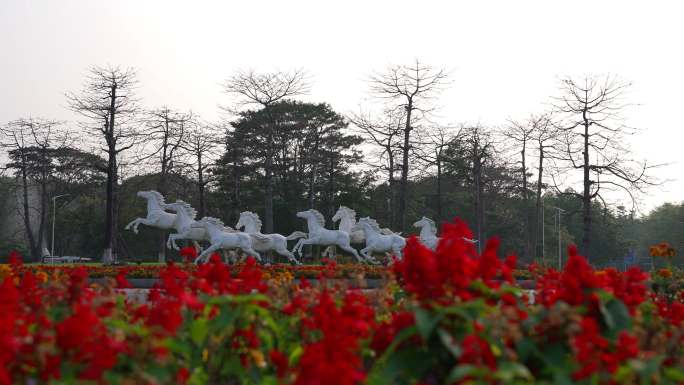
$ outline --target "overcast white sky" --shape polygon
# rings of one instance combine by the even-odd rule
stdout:
[[[647,209],[665,201],[684,201],[683,125],[680,112],[684,87],[683,6],[680,1],[424,1],[290,1],[0,0],[0,125],[17,118],[29,116],[68,120],[76,119],[65,107],[64,92],[79,90],[88,66],[112,64],[138,68],[141,85],[139,93],[147,107],[166,105],[192,110],[211,120],[218,116],[217,105],[231,102],[221,91],[219,83],[239,68],[255,68],[261,70],[306,68],[315,82],[307,101],[327,101],[340,113],[354,110],[368,98],[365,80],[369,72],[416,59],[453,70],[452,87],[441,95],[441,122],[450,123],[479,121],[485,124],[501,125],[509,118],[520,118],[545,109],[551,95],[555,95],[558,76],[610,72],[634,83],[629,101],[640,104],[630,111],[628,123],[644,130],[631,144],[634,154],[653,163],[672,163],[655,174],[660,178],[673,180],[655,189],[644,200]]]

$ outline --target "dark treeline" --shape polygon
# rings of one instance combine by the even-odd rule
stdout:
[[[0,233],[0,256],[15,248],[36,258],[52,247],[52,213],[56,211],[54,254],[87,256],[106,261],[144,258],[165,260],[164,232],[142,226],[138,236],[122,229],[130,220],[145,216],[145,201],[135,196],[136,191],[153,189],[162,192],[170,203],[180,198],[192,204],[202,216],[214,216],[233,226],[243,210],[258,212],[264,223],[264,231],[285,234],[305,228],[295,212],[312,207],[324,213],[332,229],[331,217],[341,204],[354,208],[359,216],[372,216],[383,225],[406,234],[415,233],[412,223],[425,215],[439,222],[461,217],[471,225],[476,240],[499,235],[504,251],[518,254],[524,262],[558,263],[559,237],[562,255],[568,243],[578,243],[595,264],[621,265],[625,256],[645,257],[648,245],[666,240],[678,248],[684,245],[684,205],[664,204],[643,217],[635,211],[641,192],[657,182],[649,178],[649,164],[634,162],[621,137],[629,130],[618,123],[619,98],[626,84],[610,77],[585,77],[581,82],[563,81],[553,107],[547,112],[497,126],[481,124],[441,125],[432,120],[435,98],[448,81],[446,72],[418,63],[394,67],[370,77],[369,86],[380,107],[344,116],[327,103],[308,103],[297,98],[308,91],[308,79],[303,71],[267,73],[239,72],[224,83],[233,103],[225,120],[207,123],[194,113],[169,107],[143,108],[134,95],[135,70],[94,69],[82,92],[68,95],[71,107],[85,118],[78,126],[45,120],[21,119],[2,125],[2,146],[7,159],[0,185],[3,229]],[[86,143],[103,150],[94,155],[87,151]]]

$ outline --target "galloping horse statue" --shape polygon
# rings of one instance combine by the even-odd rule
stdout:
[[[300,239],[293,249],[293,253],[299,253],[301,257],[301,251],[304,245],[323,245],[321,246],[335,245],[355,256],[358,262],[364,262],[364,260],[350,244],[350,237],[349,233],[339,230],[333,230],[325,229],[325,219],[321,213],[313,209],[299,212],[295,216],[307,220],[308,234],[308,238],[304,238]],[[376,262],[371,258],[365,258],[369,262]]]
[[[372,252],[381,253],[391,252],[395,255],[400,258],[402,257],[402,251],[406,244],[406,242],[404,238],[396,234],[390,234],[388,235],[382,234],[382,231],[375,220],[368,217],[360,218],[356,226],[356,227],[364,232],[366,243],[366,247],[359,252],[367,259],[372,258]]]
[[[252,237],[253,249],[259,252],[266,252],[272,250],[279,254],[287,257],[292,262],[296,264],[300,264],[294,254],[287,249],[287,241],[297,239],[306,236],[303,232],[295,232],[288,237],[278,234],[262,234],[261,229],[262,223],[257,214],[249,211],[245,211],[240,214],[240,217],[235,227],[238,230],[244,227],[244,231]]]
[[[226,227],[220,219],[209,217],[204,217],[190,226],[193,228],[198,228],[203,229],[207,232],[211,246],[205,250],[195,259],[195,263],[199,263],[204,257],[205,261],[214,251],[221,249],[231,249],[240,248],[244,252],[257,258],[261,262],[261,257],[259,253],[252,248],[252,238],[249,234],[242,232],[238,232]]]
[[[173,227],[176,229],[177,233],[170,234],[167,241],[167,248],[172,248],[176,250],[180,250],[175,240],[182,239],[192,240],[198,250],[199,248],[199,241],[209,240],[209,236],[204,228],[191,227],[196,222],[195,219],[197,212],[189,204],[181,200],[177,200],[175,203],[165,204],[163,207],[176,213],[176,220]]]
[[[332,219],[333,222],[340,222],[338,228],[339,230],[344,231],[350,234],[350,244],[365,244],[365,237],[364,232],[360,229],[354,229],[357,223],[355,210],[343,205],[338,208],[338,209]],[[328,255],[334,255],[334,246],[329,246],[324,250],[323,254]],[[382,228],[381,233],[387,235],[394,234],[394,232],[388,228]],[[399,236],[401,233],[397,233]]]
[[[141,224],[166,230],[174,228],[174,224],[176,220],[176,214],[168,213],[164,211],[165,199],[159,192],[152,190],[147,191],[138,191],[137,196],[147,200],[147,216],[144,218],[137,218],[125,226],[125,230],[131,229],[138,235],[138,226]]]
[[[423,216],[420,220],[414,223],[413,226],[421,229],[419,237],[421,242],[427,247],[435,251],[438,245],[441,238],[437,236],[437,227],[434,221],[427,217]],[[467,242],[474,244],[478,242],[478,240],[463,237],[462,239]]]

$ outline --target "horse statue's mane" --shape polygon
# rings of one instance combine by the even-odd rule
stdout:
[[[245,211],[240,214],[241,216],[245,216],[250,218],[254,221],[257,231],[260,231],[262,226],[262,222],[259,217],[259,215],[253,212],[249,211]]]
[[[149,190],[149,192],[157,201],[160,205],[164,205],[165,203],[165,199],[163,195],[155,190]]]
[[[212,224],[219,227],[224,228],[226,227],[224,223],[219,219],[214,217],[205,217],[200,220],[201,221]]]
[[[325,228],[325,219],[323,215],[318,211],[314,209],[310,209],[307,211],[313,214],[315,218],[321,226],[321,227]]]
[[[371,228],[379,233],[383,232],[382,231],[377,222],[375,219],[369,217],[366,217],[359,219],[359,223],[364,222],[364,223],[368,223],[371,227]]]
[[[173,205],[177,207],[181,210],[185,212],[191,219],[195,219],[197,214],[197,211],[188,203],[182,200],[177,200],[177,201],[168,205]]]
[[[339,211],[340,210],[346,213],[346,215],[348,215],[353,219],[355,220],[356,218],[356,211],[346,206],[343,206],[343,205],[339,207]]]

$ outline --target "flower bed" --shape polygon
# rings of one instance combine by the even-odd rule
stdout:
[[[167,264],[108,266],[97,264],[28,264],[21,267],[22,272],[30,271],[34,274],[46,274],[51,277],[68,274],[70,270],[84,268],[90,278],[103,278],[108,277],[113,278],[121,275],[129,279],[158,279],[161,272],[166,269]],[[325,260],[323,264],[311,265],[300,265],[278,264],[261,266],[265,279],[281,277],[287,277],[291,279],[317,279],[325,269],[329,262]],[[336,264],[334,269],[327,268],[330,278],[347,279],[355,279],[361,277],[368,279],[388,279],[391,271],[385,266],[366,265],[355,263]],[[513,270],[514,278],[523,280],[532,278],[528,270]],[[185,263],[177,266],[190,273],[194,272],[197,268],[195,264]],[[0,279],[9,272],[9,265],[0,265]],[[233,270],[234,276],[237,270]]]
[[[667,273],[652,278],[661,284],[653,291],[646,283],[648,275],[635,268],[623,274],[614,270],[594,271],[572,247],[564,271],[532,269],[536,280],[535,303],[531,305],[513,277],[514,256],[501,260],[496,253],[498,241],[490,240],[481,256],[462,237],[473,237],[463,223],[457,222],[443,227],[443,239],[436,252],[424,248],[416,239],[408,239],[404,259],[391,266],[392,278],[382,288],[369,292],[351,289],[341,280],[332,279],[339,268],[333,263],[318,268],[319,284],[311,286],[305,278],[298,283],[250,261],[239,266],[226,266],[217,259],[193,269],[171,264],[158,269],[159,283],[144,304],[129,302],[116,289],[129,286],[123,270],[101,285],[88,285],[89,267],[37,271],[16,261],[5,269],[0,291],[0,385],[38,383],[81,384],[100,383],[123,384],[460,384],[681,383],[684,379],[684,303],[678,288],[667,285]]]

